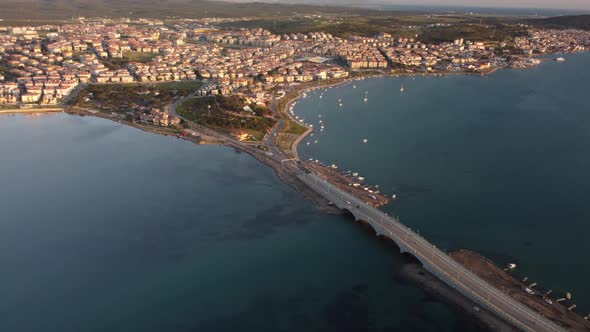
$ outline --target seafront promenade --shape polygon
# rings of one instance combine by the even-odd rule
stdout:
[[[55,107],[51,108],[16,108],[0,109],[0,114],[29,113],[49,113],[62,112],[63,110],[64,109],[58,107]]]

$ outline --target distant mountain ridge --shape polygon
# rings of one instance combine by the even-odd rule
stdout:
[[[564,16],[552,17],[540,19],[531,19],[526,22],[530,23],[534,25],[546,27],[551,28],[575,28],[579,29],[590,30],[590,15],[579,15],[575,16]]]
[[[321,13],[340,14],[372,14],[379,13],[379,11],[363,8],[356,8],[334,5],[322,5],[257,2],[232,2],[201,0],[0,0],[0,19],[16,19],[20,20],[27,19],[35,20],[52,19],[65,19],[78,16],[97,17],[95,16],[163,18],[173,16],[187,18],[220,17],[265,16]]]

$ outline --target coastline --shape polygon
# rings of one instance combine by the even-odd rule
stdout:
[[[353,82],[360,81],[368,79],[383,78],[414,77],[418,76],[425,77],[429,76],[438,77],[456,75],[479,76],[484,76],[491,75],[502,69],[507,69],[516,70],[513,68],[501,68],[497,67],[483,73],[455,72],[425,73],[389,73],[373,74],[357,77],[351,77],[340,79],[336,82],[332,81],[321,84],[314,85],[312,84],[297,91],[294,96],[289,97],[289,95],[282,98],[289,98],[289,100],[278,110],[279,114],[283,114],[288,117],[291,121],[295,122],[301,126],[307,128],[306,132],[302,134],[295,140],[291,146],[292,153],[295,159],[300,160],[298,147],[301,142],[310,134],[315,130],[304,123],[301,123],[290,114],[288,110],[292,105],[297,103],[301,97],[305,94],[315,90],[333,88]]]
[[[308,129],[304,134],[297,138],[291,148],[296,159],[299,160],[299,154],[298,147],[303,139],[313,132],[313,128],[310,127],[297,121],[287,110],[302,97],[303,94],[319,89],[323,89],[332,88],[351,83],[351,82],[360,81],[368,79],[383,78],[416,77],[416,76],[423,77],[433,76],[434,77],[440,77],[457,75],[476,76],[486,76],[494,74],[501,70],[528,70],[536,67],[544,62],[552,62],[556,59],[548,58],[560,55],[553,53],[549,53],[532,56],[531,59],[535,59],[541,62],[530,67],[518,68],[509,68],[496,67],[486,71],[478,72],[427,72],[423,73],[409,72],[404,73],[396,72],[392,72],[374,73],[358,77],[350,77],[339,79],[336,82],[332,81],[315,85],[313,84],[300,90],[285,103],[282,108],[278,110],[280,114],[285,114],[291,120]],[[567,54],[572,54],[590,52],[590,50],[576,52],[571,52]],[[288,96],[282,97],[287,99]],[[356,73],[362,73],[362,71]]]
[[[481,76],[490,75],[503,68],[495,68],[484,73],[388,73],[367,75],[360,77],[351,77],[337,81],[325,82],[325,84],[317,84],[308,86],[302,85],[298,87],[301,89],[292,95],[283,97],[290,99],[277,111],[285,113],[289,119],[308,129],[296,139],[291,146],[292,152],[299,161],[299,144],[309,135],[313,132],[313,128],[300,123],[289,114],[288,109],[301,98],[303,94],[312,91],[322,89],[332,88],[358,81],[375,78],[426,76],[469,75],[474,75]],[[327,201],[287,172],[274,160],[266,155],[261,151],[256,151],[252,148],[246,148],[227,139],[210,143],[233,148],[240,151],[247,153],[262,163],[272,168],[281,180],[309,199],[323,212],[340,214],[341,212],[334,207],[330,207]],[[96,114],[87,111],[81,112],[66,112],[72,114],[96,116],[130,126],[148,132],[161,135],[172,136],[177,135],[172,131],[166,134],[162,128],[145,125],[139,125],[127,121],[114,118],[100,113]],[[450,298],[461,295],[455,291],[451,290],[450,292],[443,292],[439,295],[444,298]],[[427,280],[420,284],[421,288],[438,287],[430,284],[431,280]],[[482,319],[486,324],[492,328],[497,328],[496,324]],[[201,143],[186,137],[177,137],[197,144]],[[462,308],[469,314],[468,310],[473,307],[467,306]],[[454,301],[449,300],[450,304]],[[544,61],[552,61],[548,59]],[[481,315],[474,315],[478,317]]]
[[[0,109],[0,114],[24,114],[45,113],[53,113],[62,112],[65,110],[62,108],[58,107],[46,108],[42,108],[34,107],[32,108],[18,108]]]

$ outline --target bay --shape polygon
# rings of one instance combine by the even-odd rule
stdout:
[[[374,78],[350,83],[331,89],[313,91],[297,103],[295,113],[318,129],[321,120],[325,128],[305,140],[300,147],[302,158],[312,158],[356,172],[367,178],[367,183],[380,185],[382,191],[399,197],[386,210],[439,246],[448,250],[467,249],[479,252],[502,265],[511,262],[518,263],[518,272],[548,289],[572,292],[581,313],[590,310],[590,267],[585,260],[590,250],[590,210],[587,200],[590,187],[590,177],[587,170],[590,165],[590,106],[588,73],[590,53],[565,55],[567,61],[563,63],[549,61],[531,70],[503,70],[488,76],[467,76]],[[366,92],[369,101],[363,101]]]
[[[7,115],[0,117],[0,310],[0,330],[13,332],[120,331],[376,331],[396,330],[447,331],[473,330],[476,325],[464,316],[400,279],[398,273],[404,261],[395,247],[381,241],[348,218],[321,214],[296,192],[278,180],[273,171],[247,155],[220,146],[199,146],[174,138],[155,135],[103,119],[56,114],[39,116]]]

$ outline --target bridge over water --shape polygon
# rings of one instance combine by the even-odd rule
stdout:
[[[487,309],[504,319],[516,327],[525,331],[566,331],[562,327],[543,317],[538,313],[499,290],[469,270],[415,232],[402,224],[398,220],[375,208],[345,191],[333,185],[315,174],[300,171],[296,177],[341,209],[349,211],[357,221],[361,220],[367,222],[373,227],[377,234],[391,239],[398,245],[402,253],[408,253],[414,256],[423,264],[424,268],[450,286],[475,302],[482,307]]]

